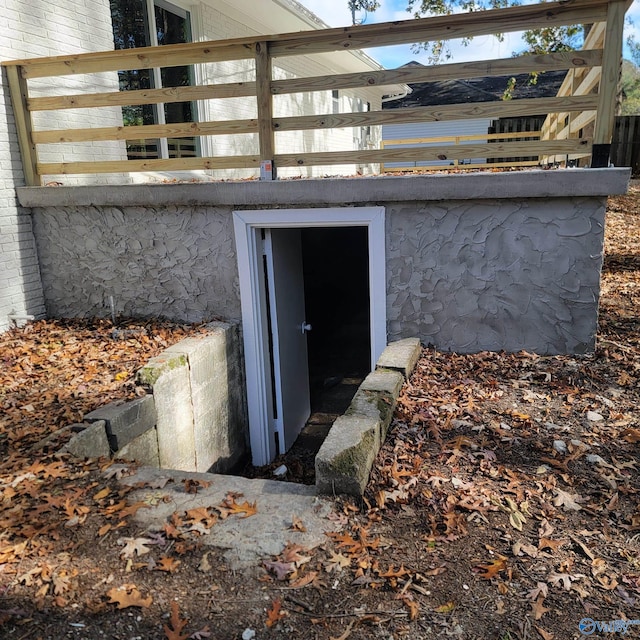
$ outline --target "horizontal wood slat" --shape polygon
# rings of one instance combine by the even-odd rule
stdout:
[[[125,91],[97,93],[93,94],[78,94],[65,96],[33,97],[28,100],[27,106],[30,111],[57,110],[67,109],[141,105],[151,104],[185,102],[197,100],[216,99],[236,97],[247,97],[255,95],[255,82],[225,84]]]
[[[208,122],[192,123],[179,123],[160,125],[121,126],[115,127],[41,131],[33,133],[33,140],[40,144],[44,143],[51,144],[57,143],[120,140],[152,139],[165,137],[174,138],[179,138],[206,135],[242,134],[258,132],[257,120],[253,120],[243,120]]]
[[[315,116],[301,116],[282,118],[274,118],[273,125],[276,132],[283,131],[368,126],[387,124],[431,122],[464,119],[533,115],[571,110],[576,111],[596,108],[598,97],[595,95],[558,98],[538,98],[504,101],[496,101],[398,109],[361,113],[328,114]]]
[[[485,144],[452,145],[437,147],[421,147],[348,152],[341,151],[300,154],[276,154],[275,159],[276,165],[280,167],[291,167],[311,165],[360,164],[414,160],[418,161],[463,159],[473,157],[512,157],[538,155],[545,153],[553,154],[579,152],[589,153],[591,141],[587,139],[578,140],[572,139],[561,141],[534,141]]]
[[[206,157],[161,159],[85,162],[38,163],[38,170],[43,175],[47,175],[119,173],[157,171],[176,171],[222,169],[249,168],[260,168],[260,156],[224,156],[222,157]]]
[[[536,55],[527,55],[506,59],[497,59],[479,62],[469,62],[413,68],[401,68],[390,70],[278,80],[272,83],[272,93],[276,95],[308,91],[315,91],[403,84],[438,81],[453,78],[461,79],[568,69],[574,67],[589,67],[602,64],[602,50],[589,50]]]

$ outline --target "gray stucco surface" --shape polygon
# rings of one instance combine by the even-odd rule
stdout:
[[[423,343],[431,343],[439,348],[464,352],[483,350],[529,350],[541,353],[581,353],[594,348],[604,227],[605,197],[512,200],[458,201],[432,203],[393,204],[387,207],[387,315],[389,341],[419,335]]]
[[[32,206],[47,312],[53,316],[109,316],[111,295],[118,315],[163,316],[183,321],[240,320],[241,310],[232,213],[237,207],[286,208],[335,205],[335,193],[342,193],[344,206],[385,206],[386,214],[387,329],[389,342],[414,336],[441,349],[469,352],[483,350],[528,350],[546,354],[588,351],[594,347],[597,315],[606,194],[623,192],[629,179],[627,170],[608,169],[379,179],[279,182],[277,186],[255,183],[193,184],[124,187],[92,192],[94,205],[84,204],[92,198],[86,189],[22,189],[19,196],[24,205]],[[386,190],[390,197],[373,199]],[[145,207],[136,203],[146,199],[151,203]],[[256,204],[260,193],[264,203]]]
[[[128,316],[164,316],[185,321],[199,321],[216,317],[234,320],[240,319],[239,287],[230,208],[169,206],[162,208],[124,207],[59,207],[34,210],[34,225],[48,315],[53,317],[106,316],[110,314],[110,296],[113,296],[116,314]]]

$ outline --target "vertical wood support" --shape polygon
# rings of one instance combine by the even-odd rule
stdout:
[[[255,64],[256,68],[256,87],[260,156],[261,160],[271,162],[273,180],[276,178],[276,168],[273,162],[275,154],[275,137],[273,127],[273,98],[271,93],[272,71],[272,58],[269,52],[267,41],[256,42]]]
[[[37,153],[35,145],[32,140],[32,119],[27,107],[28,93],[27,81],[20,73],[21,67],[16,65],[8,65],[6,68],[19,145],[22,158],[23,170],[27,186],[40,186],[41,182],[37,167]]]
[[[607,167],[609,163],[610,148],[612,139],[615,119],[615,113],[620,75],[623,37],[624,20],[627,3],[623,0],[614,0],[608,6],[601,75],[599,89],[599,101],[593,140],[592,167]]]

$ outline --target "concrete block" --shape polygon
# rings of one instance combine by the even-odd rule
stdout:
[[[182,354],[163,354],[152,359],[139,373],[137,378],[151,384],[157,413],[157,433],[160,467],[188,471],[195,471],[196,463],[189,369],[186,356]]]
[[[360,390],[382,392],[388,394],[397,398],[404,382],[404,378],[402,374],[397,371],[380,369],[369,373],[359,387]]]
[[[115,453],[114,457],[138,462],[149,467],[160,468],[157,431],[155,427],[141,434]]]
[[[106,431],[112,451],[118,451],[139,436],[155,426],[157,417],[154,399],[152,395],[148,395],[128,402],[114,402],[100,407],[84,416],[85,421],[105,420],[106,425]]]
[[[316,457],[315,465],[316,473],[316,487],[319,494],[347,494],[355,496],[362,496],[366,487],[373,462],[381,444],[380,439],[381,425],[379,420],[372,416],[354,415],[343,415],[336,420]]]
[[[64,453],[69,453],[75,457],[82,458],[110,457],[111,452],[106,432],[106,425],[104,421],[100,420],[89,425],[84,429],[73,436],[61,450]]]
[[[208,324],[208,334],[195,336],[183,340],[164,351],[168,355],[186,355],[189,370],[194,426],[194,437],[196,456],[196,470],[202,472],[213,470],[217,472],[227,472],[243,456],[246,447],[243,382],[241,373],[238,333],[236,325],[220,322]]]
[[[376,364],[376,368],[390,369],[400,371],[407,380],[416,365],[421,353],[421,346],[419,338],[407,338],[390,343],[383,351]]]

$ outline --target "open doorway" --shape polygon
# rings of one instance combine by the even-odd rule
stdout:
[[[310,415],[292,446],[272,463],[272,467],[286,468],[287,479],[308,484],[315,483],[315,457],[335,420],[345,412],[359,386],[371,368],[369,272],[367,227],[328,227],[300,229],[304,284],[305,318],[312,328],[307,334],[308,378],[310,397]]]
[[[254,466],[262,466],[271,462],[279,452],[291,447],[309,415],[300,409],[306,403],[310,410],[310,396],[302,398],[304,391],[316,390],[318,385],[327,386],[353,372],[364,373],[370,371],[386,344],[386,303],[384,210],[381,206],[357,208],[242,211],[233,212],[240,280],[252,461]],[[309,308],[294,301],[309,298]],[[296,425],[290,422],[288,415],[295,416]],[[314,314],[318,320],[314,322],[306,313]],[[307,362],[308,346],[312,364]]]

